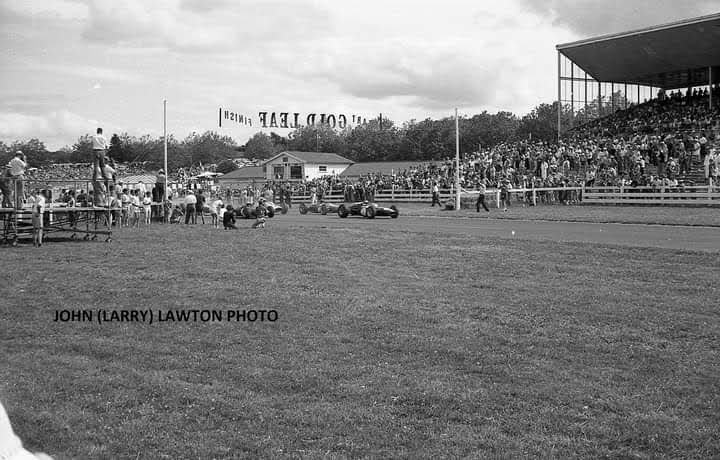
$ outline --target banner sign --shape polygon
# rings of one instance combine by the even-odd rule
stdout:
[[[345,129],[349,124],[354,125],[367,124],[367,119],[355,114],[348,116],[341,114],[311,113],[305,116],[301,116],[301,113],[292,112],[265,112],[258,112],[257,125],[260,128],[279,128],[294,129],[304,126],[324,125],[334,128]],[[252,118],[246,115],[226,109],[219,108],[219,127],[223,127],[223,120],[227,125],[232,124],[239,124],[245,126],[253,126],[253,122]]]
[[[219,127],[223,127],[223,120],[225,120],[227,124],[238,124],[246,126],[252,126],[252,119],[246,115],[231,111],[227,109],[223,110],[222,106],[219,109]]]

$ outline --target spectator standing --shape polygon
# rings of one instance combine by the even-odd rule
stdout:
[[[202,190],[198,190],[195,207],[196,211],[196,220],[198,215],[201,220],[203,225],[205,224],[204,217],[204,208],[206,200]]]
[[[45,195],[45,191],[37,190],[33,201],[32,214],[33,236],[33,240],[34,246],[38,247],[42,246],[44,221],[45,203],[46,205]]]
[[[197,199],[192,190],[188,190],[188,192],[185,198],[185,224],[187,225],[191,223],[194,224],[196,223],[196,215],[195,213],[196,209]]]
[[[500,194],[501,204],[503,207],[503,211],[506,212],[510,204],[510,182],[506,177],[502,177],[500,184]]]
[[[15,155],[8,164],[9,172],[11,177],[15,182],[15,200],[16,209],[21,209],[25,198],[24,186],[25,172],[27,167],[26,158],[22,151],[18,150]]]
[[[438,183],[434,181],[432,189],[432,200],[431,207],[435,207],[433,206],[436,204],[441,207],[441,204],[439,198],[439,190]]]
[[[151,216],[152,212],[151,208],[152,200],[151,196],[151,192],[146,192],[142,202],[144,214],[145,222],[146,226],[149,226],[151,222]]]
[[[10,170],[8,166],[5,166],[0,173],[0,192],[3,196],[2,203],[2,208],[13,208],[12,195],[12,177],[10,174]]]
[[[215,228],[219,228],[219,221],[220,211],[223,205],[223,201],[219,198],[212,202],[211,206],[211,210],[212,224]]]
[[[102,128],[98,127],[96,133],[92,138],[93,160],[93,174],[92,178],[95,182],[100,175],[105,179],[104,173],[105,169],[105,153],[108,148],[108,140],[104,137]]]
[[[485,196],[486,188],[484,180],[481,179],[478,183],[477,187],[479,192],[478,197],[476,204],[476,212],[480,213],[479,212],[481,204],[487,213],[489,209],[485,202]]]

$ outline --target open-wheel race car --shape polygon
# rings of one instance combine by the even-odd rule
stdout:
[[[338,208],[337,212],[339,217],[344,218],[356,215],[365,217],[371,219],[377,216],[388,216],[392,218],[396,218],[399,216],[399,212],[395,204],[388,207],[381,206],[373,202],[364,201],[350,204],[341,204]]]
[[[338,211],[339,205],[331,203],[325,203],[307,204],[301,203],[299,206],[299,210],[300,214],[315,213],[319,213],[323,215],[330,213],[335,213]]]
[[[256,218],[257,216],[256,210],[259,205],[265,208],[267,217],[272,218],[278,212],[285,215],[288,211],[287,205],[280,206],[272,202],[265,201],[262,203],[257,205],[247,204],[239,208],[235,212],[236,216],[241,217],[248,219]]]

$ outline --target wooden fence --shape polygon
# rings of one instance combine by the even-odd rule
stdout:
[[[531,188],[511,189],[511,202],[523,202],[537,206],[538,202],[551,204],[570,201],[596,205],[631,205],[710,206],[720,206],[720,186],[703,186],[671,187],[620,187],[614,186],[542,188]],[[372,200],[380,202],[429,203],[433,200],[431,190],[393,189],[376,191]],[[500,189],[488,189],[485,193],[487,203],[500,208]],[[322,201],[334,203],[345,202],[345,197],[342,191],[335,190],[325,194]],[[451,189],[440,189],[440,201],[453,201],[455,192]],[[469,199],[475,200],[479,192],[463,190],[461,196],[463,203]],[[293,195],[293,202],[311,202],[311,195]]]

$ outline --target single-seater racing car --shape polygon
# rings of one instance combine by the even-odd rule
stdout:
[[[388,207],[381,206],[373,202],[364,201],[350,204],[341,204],[338,208],[337,212],[339,217],[344,218],[356,215],[365,217],[371,219],[377,216],[388,216],[392,218],[396,218],[399,216],[399,212],[395,204]]]
[[[300,214],[315,213],[319,213],[323,215],[330,213],[336,213],[339,207],[339,204],[327,203],[307,204],[301,203],[299,206],[299,210]]]
[[[288,211],[287,205],[280,206],[271,202],[262,200],[257,206],[251,204],[247,204],[235,210],[236,216],[241,217],[248,219],[256,218],[257,216],[256,210],[258,206],[264,207],[268,218],[272,218],[278,212],[285,215]]]

